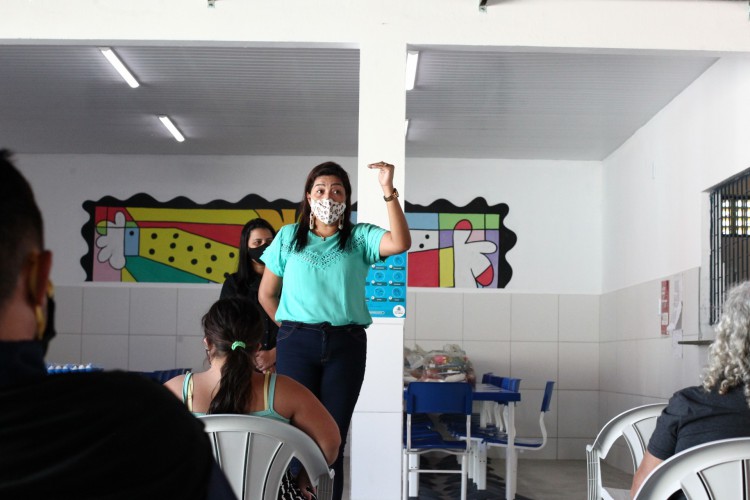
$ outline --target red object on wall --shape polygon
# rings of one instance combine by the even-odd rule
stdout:
[[[669,293],[669,280],[663,280],[661,283],[661,311],[661,335],[668,335],[667,329],[669,322],[669,304],[670,300]]]

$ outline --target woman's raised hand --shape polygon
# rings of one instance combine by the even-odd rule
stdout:
[[[392,188],[393,186],[394,165],[381,161],[380,162],[369,164],[367,168],[374,169],[379,169],[379,182],[381,186]]]

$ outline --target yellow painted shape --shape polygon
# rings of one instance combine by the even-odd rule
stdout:
[[[444,248],[439,250],[439,265],[440,287],[455,287],[454,274],[455,270],[454,261],[454,252],[452,248]]]
[[[135,278],[133,276],[127,269],[128,268],[123,268],[121,271],[121,282],[136,282]]]
[[[96,225],[96,230],[97,234],[102,235],[106,235],[108,230],[107,221],[99,221]]]
[[[282,209],[280,215],[278,210],[272,209],[257,209],[258,216],[266,220],[278,231],[282,226],[295,223],[296,209]]]
[[[127,209],[136,222],[154,222],[198,223],[232,225],[243,225],[250,219],[261,217],[269,221],[273,227],[277,229],[283,225],[294,223],[295,209],[283,209],[281,215],[274,209],[245,210],[239,209],[195,209],[173,208],[127,208]]]
[[[236,257],[238,252],[235,247],[223,244],[210,239],[173,228],[142,228],[139,240],[139,255],[143,257],[212,281],[223,282],[225,273],[233,273],[236,268]]]

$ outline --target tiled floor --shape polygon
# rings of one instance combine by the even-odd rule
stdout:
[[[581,500],[587,497],[587,473],[585,460],[544,460],[524,459],[519,461],[518,470],[518,482],[517,493],[533,500]],[[626,473],[602,463],[602,476],[605,485],[626,489],[630,487],[632,475]],[[504,461],[495,461],[490,465],[494,471],[504,474]],[[350,489],[348,483],[345,483],[344,500],[350,500]]]
[[[585,460],[543,460],[525,459],[518,462],[518,493],[534,500],[581,500],[587,498],[587,473]],[[602,475],[604,484],[618,488],[629,489],[633,476],[602,463]],[[499,467],[503,462],[499,462],[495,467]]]

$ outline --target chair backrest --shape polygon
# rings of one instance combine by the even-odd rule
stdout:
[[[634,472],[638,467],[643,458],[648,442],[656,424],[656,420],[666,406],[666,403],[657,403],[637,407],[627,410],[611,419],[599,432],[593,444],[586,447],[587,459],[588,487],[588,500],[597,500],[602,498],[603,487],[602,485],[600,460],[605,458],[616,440],[623,436],[631,454]]]
[[[520,390],[520,384],[522,379],[518,378],[509,377],[505,377],[501,384],[501,388],[517,392]]]
[[[472,386],[465,382],[411,382],[406,389],[405,397],[407,414],[422,413],[450,413],[470,415],[472,411]]]
[[[545,388],[544,394],[541,407],[541,412],[544,413],[549,411],[551,402],[552,395],[555,383],[554,381],[547,381]]]
[[[750,479],[748,475],[750,471],[750,438],[735,438],[706,443],[683,451],[671,457],[654,469],[644,482],[634,498],[639,499],[655,499],[668,498],[675,492],[681,489],[692,500],[727,499],[747,499],[750,492]]]
[[[513,391],[518,392],[520,388],[520,383],[522,379],[518,378],[498,376],[493,375],[492,373],[488,373],[483,376],[483,383],[488,383],[504,389]]]
[[[140,374],[161,384],[162,384],[175,377],[179,375],[183,375],[191,370],[190,368],[174,368],[176,369],[159,370],[147,372],[135,372]]]
[[[200,417],[210,438],[214,455],[219,465],[225,474],[239,500],[276,500],[282,479],[292,459],[296,458],[301,462],[310,477],[312,484],[318,487],[318,498],[331,498],[333,473],[329,467],[322,452],[314,441],[306,434],[292,425],[271,419],[261,417],[244,415],[208,415]]]
[[[550,408],[552,395],[555,383],[554,381],[547,381],[546,383],[542,401],[540,415],[539,419],[540,431],[542,435],[542,440],[538,447],[533,447],[538,450],[542,449],[546,446],[548,437],[546,427],[544,420],[544,414],[549,411]],[[521,439],[518,444],[523,447],[523,442]]]

